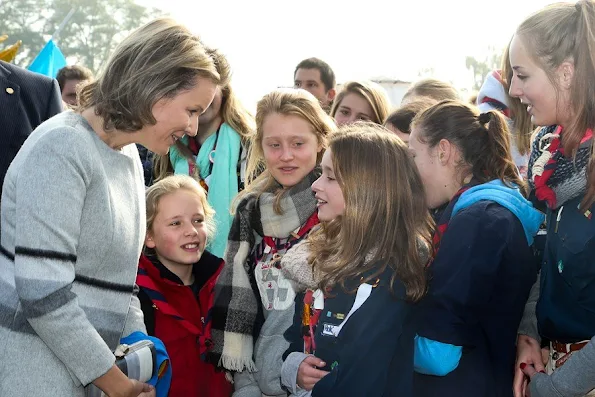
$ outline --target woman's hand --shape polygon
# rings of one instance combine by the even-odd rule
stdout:
[[[132,387],[126,397],[155,397],[155,391],[154,387],[148,384],[140,382],[136,380],[130,380],[132,384]]]
[[[326,364],[323,361],[316,357],[312,356],[308,356],[307,358],[303,360],[298,369],[297,378],[297,383],[299,387],[305,390],[310,391],[318,381],[328,374],[329,372],[317,369],[317,367],[322,367]]]
[[[138,380],[129,379],[128,384],[124,389],[115,391],[110,394],[106,393],[109,397],[155,397],[156,393],[154,387],[148,384],[137,381]]]
[[[525,370],[530,365],[533,369],[533,371],[538,372],[545,370],[540,344],[534,339],[525,335],[519,335],[517,339],[517,355],[513,385],[514,397],[527,397],[529,392],[528,386],[529,378],[521,368],[522,365]]]
[[[528,382],[530,382],[535,374],[539,373],[537,372],[545,373],[545,370],[537,371],[533,365],[532,364],[528,364],[520,363],[520,368],[529,380]],[[525,392],[527,397],[531,397],[530,389],[528,388],[527,387]]]
[[[94,381],[94,385],[101,389],[104,393],[110,397],[155,397],[155,391],[153,386],[134,380],[130,379],[115,365],[113,365],[108,372]]]

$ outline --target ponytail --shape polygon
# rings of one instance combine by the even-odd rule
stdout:
[[[526,185],[522,180],[512,158],[510,146],[510,134],[506,120],[497,110],[479,114],[477,109],[459,101],[443,101],[418,114],[413,121],[413,125],[420,131],[420,140],[433,148],[443,139],[447,140],[461,151],[463,166],[471,167],[474,178],[482,182],[486,182],[496,179],[502,180],[505,184],[517,186],[523,194],[527,195]]]
[[[477,162],[473,166],[473,171],[474,175],[480,175],[483,173],[491,179],[499,179],[508,184],[513,184],[517,186],[526,197],[527,195],[527,188],[520,176],[517,167],[512,159],[510,147],[510,133],[508,129],[508,124],[504,117],[497,111],[492,110],[481,114],[476,118],[485,130],[488,136],[486,143],[486,151],[479,157]]]

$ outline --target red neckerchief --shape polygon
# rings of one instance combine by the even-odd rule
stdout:
[[[304,353],[309,354],[314,354],[316,349],[315,338],[315,328],[318,322],[322,309],[314,309],[314,300],[313,295],[314,291],[308,289],[305,294],[303,301],[302,324],[304,344]]]
[[[559,157],[564,155],[564,149],[561,144],[561,135],[563,131],[561,126],[558,126],[553,133],[559,135],[552,140],[547,150],[552,154],[545,166],[542,175],[534,175],[533,180],[535,188],[535,194],[536,198],[547,203],[549,208],[556,208],[556,196],[554,191],[547,184],[549,179],[555,171],[557,167],[557,161]],[[591,139],[593,135],[591,129],[588,129],[581,140],[579,145]]]
[[[460,188],[450,201],[448,205],[445,209],[440,218],[436,226],[435,232],[433,236],[433,255],[427,266],[429,267],[436,256],[438,252],[441,240],[443,236],[446,231],[452,215],[452,212],[456,203],[462,194],[469,189],[478,183],[472,181],[472,182]]]
[[[319,224],[318,213],[316,210],[307,220],[301,228],[296,232],[290,234],[290,237],[287,242],[280,247],[279,241],[280,239],[267,236],[263,237],[264,244],[270,248],[269,252],[273,257],[277,256],[279,260],[275,261],[274,266],[278,268],[280,267],[280,257],[277,253],[279,249],[287,250],[296,243],[300,241],[312,228]]]
[[[151,277],[149,273],[158,271],[145,255],[141,255],[137,273],[137,285],[145,290],[145,291],[155,306],[163,313],[174,318],[179,321],[181,325],[194,335],[202,335],[202,331],[192,323],[182,317],[176,309],[168,303],[160,288]]]

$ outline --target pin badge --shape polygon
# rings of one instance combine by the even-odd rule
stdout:
[[[6,92],[10,95],[14,93],[14,89],[10,87],[7,87],[6,90]]]
[[[564,264],[563,264],[562,260],[559,260],[557,268],[558,268],[558,272],[561,273],[562,273],[564,268]]]

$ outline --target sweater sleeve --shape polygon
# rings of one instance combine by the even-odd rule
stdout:
[[[53,131],[40,138],[19,171],[16,181],[15,274],[16,289],[23,312],[34,331],[52,351],[70,372],[73,378],[86,385],[107,372],[115,361],[114,355],[90,322],[79,305],[77,296],[71,289],[75,277],[82,211],[88,186],[92,178],[93,165],[87,154],[89,149],[83,138],[67,127],[62,131]]]
[[[301,352],[291,352],[288,356],[284,361],[281,371],[281,383],[285,386],[291,396],[305,396],[308,392],[305,390],[301,389],[297,383],[297,377],[300,365],[309,355]]]
[[[243,371],[241,372],[237,372],[233,374],[234,382],[234,392],[232,397],[262,397],[263,394],[258,386],[258,384],[253,374],[247,371]]]
[[[539,335],[536,311],[536,308],[540,293],[540,275],[539,273],[537,279],[530,291],[529,297],[524,309],[523,316],[518,329],[518,334],[526,335],[540,342],[541,342],[541,336]]]
[[[532,397],[582,397],[595,388],[595,375],[593,371],[595,367],[595,337],[593,337],[589,343],[581,350],[572,354],[568,360],[550,376],[542,373],[538,373],[534,375],[530,384]]]
[[[349,333],[354,339],[342,341],[338,364],[325,376],[317,382],[312,390],[312,396],[381,396],[385,391],[388,376],[396,376],[383,369],[389,368],[399,345],[406,315],[406,303],[401,300],[396,300],[387,287],[377,287],[363,304],[349,319],[339,334],[340,339],[343,333]],[[400,360],[410,360],[414,358],[401,355]],[[348,329],[355,331],[354,326],[358,331],[351,333]],[[413,345],[413,335],[410,343]]]
[[[129,307],[129,310],[126,319],[124,329],[122,335],[127,336],[135,332],[139,331],[145,334],[148,333],[144,322],[142,309],[140,301],[138,297],[139,289],[138,285],[135,284]]]
[[[292,325],[284,332],[284,338],[288,341],[290,345],[281,358],[284,360],[293,352],[299,352],[303,353],[304,349],[304,340],[302,334],[302,320],[304,293],[302,292],[298,292],[294,300],[295,308]]]

